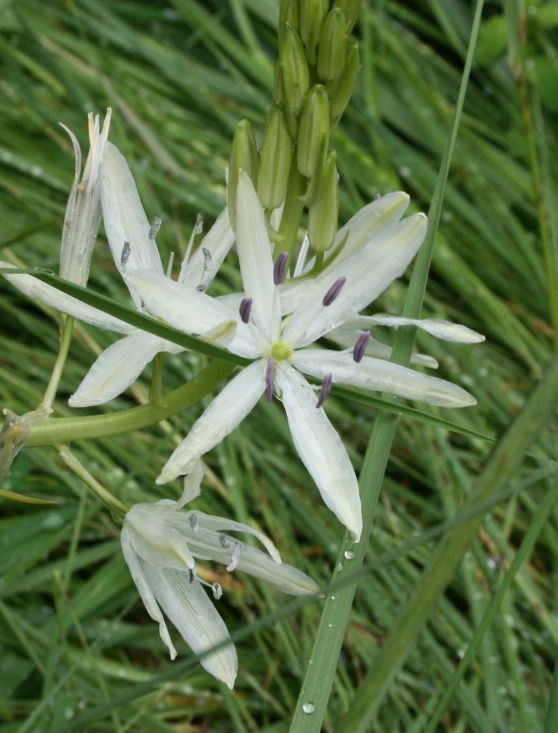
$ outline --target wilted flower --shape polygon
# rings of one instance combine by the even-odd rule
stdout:
[[[161,609],[171,621],[194,652],[199,655],[230,638],[226,626],[201,585],[210,586],[215,599],[221,598],[222,591],[219,583],[207,584],[197,576],[195,558],[223,563],[230,573],[237,569],[259,578],[292,595],[308,595],[318,591],[318,586],[308,576],[292,567],[282,563],[277,549],[266,536],[250,527],[234,521],[196,511],[180,512],[181,508],[199,494],[201,481],[205,468],[198,460],[184,483],[184,493],[179,501],[162,500],[154,504],[137,504],[126,514],[121,539],[124,557],[149,615],[159,623],[160,634],[173,660],[176,655]],[[231,642],[200,660],[205,669],[232,689],[237,671],[237,658],[235,649]],[[230,531],[250,533],[260,540],[269,554],[260,551],[225,533]]]
[[[217,444],[237,426],[252,409],[263,393],[270,401],[275,391],[283,402],[295,446],[327,505],[356,537],[360,537],[362,522],[357,479],[345,448],[322,408],[333,382],[374,390],[383,391],[437,405],[459,407],[475,404],[475,399],[459,386],[382,360],[364,356],[366,345],[361,342],[350,352],[306,348],[323,336],[354,318],[396,278],[403,273],[421,245],[426,231],[426,219],[421,213],[398,222],[400,215],[392,215],[395,223],[359,248],[353,241],[354,255],[346,257],[343,249],[322,273],[304,285],[304,298],[296,292],[297,307],[292,306],[293,293],[280,299],[278,285],[286,272],[281,254],[274,265],[263,211],[248,175],[240,174],[237,196],[237,244],[244,289],[239,311],[240,321],[237,336],[228,347],[230,351],[257,359],[230,382],[207,409],[169,459],[157,481],[163,483],[191,470],[194,461]],[[170,281],[146,271],[128,275],[150,313],[163,318],[178,329],[186,330],[184,323],[194,306]],[[194,305],[205,317],[223,318],[223,304],[207,297]],[[318,399],[301,372],[323,380]],[[284,313],[292,314],[282,322]]]
[[[100,171],[109,130],[112,110],[108,108],[102,129],[100,130],[99,116],[89,113],[88,121],[90,148],[81,180],[81,150],[76,136],[64,125],[62,126],[70,136],[74,148],[75,158],[75,176],[66,209],[62,235],[60,262],[60,276],[84,287],[87,283],[92,253],[99,227],[101,216],[100,185]]]
[[[0,433],[0,481],[7,475],[14,460],[29,438],[33,424],[47,417],[53,411],[49,408],[29,412],[21,416],[17,415],[6,407],[2,412],[6,419]]]

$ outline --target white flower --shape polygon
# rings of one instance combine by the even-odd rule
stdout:
[[[240,310],[241,320],[249,322],[228,347],[233,352],[259,358],[231,381],[215,399],[171,456],[158,479],[158,483],[163,483],[191,470],[195,460],[213,447],[232,431],[251,410],[264,392],[269,401],[275,391],[283,401],[295,446],[327,505],[356,537],[360,537],[362,522],[357,480],[345,448],[321,407],[333,382],[382,391],[439,405],[459,407],[474,404],[474,398],[458,386],[379,359],[322,349],[305,348],[356,315],[373,300],[397,277],[403,273],[421,245],[426,231],[426,219],[421,213],[390,226],[352,256],[335,263],[312,281],[309,294],[284,322],[277,283],[281,278],[281,255],[274,268],[263,211],[249,177],[243,173],[239,180],[237,198],[237,244],[244,289]],[[180,329],[191,307],[172,284],[146,272],[129,274],[128,278],[138,290],[148,310]],[[319,399],[301,372],[323,379]],[[202,307],[205,314],[226,306],[207,297]]]
[[[160,221],[150,225],[144,210],[128,164],[116,147],[108,143],[101,175],[101,193],[104,224],[116,266],[122,275],[139,269],[165,276],[155,239]],[[99,356],[69,402],[72,408],[103,404],[119,395],[136,380],[150,361],[160,352],[180,353],[186,349],[145,331],[132,329],[127,337],[114,343]],[[201,228],[196,226],[178,278],[181,289],[203,292],[214,278],[225,256],[234,242],[234,235],[228,220],[228,213],[226,208],[192,257],[189,252],[195,235]],[[215,343],[226,345],[237,329],[229,317],[207,327],[188,321],[189,331]],[[125,279],[132,298],[138,310],[143,311],[141,299],[135,288]]]
[[[196,461],[192,472],[184,481],[184,493],[178,502],[163,500],[153,504],[137,504],[126,514],[121,539],[124,557],[149,615],[159,623],[160,634],[173,660],[176,655],[161,609],[172,622],[195,653],[200,654],[230,638],[226,626],[201,585],[211,586],[215,599],[221,598],[221,588],[218,583],[206,584],[197,577],[195,558],[214,561],[225,564],[229,572],[238,569],[270,583],[286,593],[294,595],[312,594],[318,591],[318,587],[308,576],[292,567],[281,563],[280,555],[273,544],[265,535],[241,523],[195,511],[184,512],[178,511],[199,493],[201,480],[205,469],[201,461]],[[235,649],[231,642],[203,658],[201,662],[205,669],[232,689],[237,671],[237,659]],[[230,531],[251,533],[260,540],[269,554],[256,549],[225,533]]]
[[[100,190],[100,171],[109,130],[112,110],[108,108],[102,129],[100,131],[99,116],[88,115],[88,123],[90,147],[81,182],[79,179],[81,171],[81,151],[77,138],[65,125],[61,125],[70,136],[74,148],[75,158],[75,177],[67,204],[62,234],[60,264],[60,277],[83,286],[87,284],[92,253],[99,227],[101,215]]]

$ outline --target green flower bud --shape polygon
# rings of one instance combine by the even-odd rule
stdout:
[[[328,83],[327,87],[330,103],[330,125],[332,129],[337,125],[342,116],[355,88],[360,69],[359,44],[355,42],[348,45],[345,64],[341,74],[335,81]]]
[[[292,157],[292,141],[288,131],[284,111],[278,107],[272,107],[265,128],[256,188],[261,203],[264,208],[270,210],[280,207],[285,199]]]
[[[318,156],[323,138],[327,139],[329,135],[329,104],[327,91],[323,85],[315,85],[308,93],[302,112],[299,126],[297,156],[297,163],[299,171],[305,176],[309,178],[313,176],[318,160]]]
[[[283,95],[289,132],[292,138],[296,138],[298,123],[298,118],[301,112],[305,97],[309,88],[309,69],[301,39],[298,33],[288,22],[285,26],[285,33],[280,52],[280,61],[283,85]]]
[[[253,181],[257,179],[258,165],[258,153],[256,141],[253,129],[248,120],[241,120],[235,129],[229,166],[228,187],[227,195],[229,219],[232,229],[236,230],[236,194],[238,183],[239,170],[245,170]]]
[[[322,25],[329,8],[329,4],[328,0],[302,0],[300,4],[300,36],[306,48],[306,52],[309,63],[314,66],[316,62],[316,51],[320,36]]]
[[[333,8],[339,8],[344,11],[345,19],[345,29],[347,34],[350,34],[354,27],[359,16],[363,4],[363,0],[336,0],[333,4]]]
[[[295,30],[299,31],[299,19],[300,15],[299,6],[299,0],[281,0],[279,15],[278,33],[279,45],[280,47],[284,38],[286,23],[289,23]]]
[[[337,228],[339,200],[338,178],[336,164],[336,152],[330,152],[327,157],[322,174],[321,184],[316,198],[309,208],[308,219],[308,233],[311,246],[316,253],[324,252],[330,249],[333,244]]]
[[[339,9],[333,9],[326,17],[322,27],[318,49],[317,64],[318,77],[323,80],[328,81],[332,81],[338,77],[342,73],[345,61],[346,45],[347,38],[345,28],[345,18],[343,12]]]

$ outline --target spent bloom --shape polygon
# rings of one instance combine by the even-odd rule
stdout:
[[[263,210],[249,177],[243,173],[239,179],[237,194],[237,245],[244,290],[240,306],[240,321],[236,336],[228,348],[232,352],[255,359],[226,386],[198,420],[164,466],[157,483],[163,483],[190,471],[198,458],[216,445],[242,421],[264,393],[269,401],[275,393],[283,401],[295,447],[321,493],[326,504],[356,537],[360,537],[362,522],[357,479],[346,450],[322,407],[332,383],[383,391],[437,405],[459,407],[475,404],[475,399],[460,387],[386,361],[362,355],[356,361],[351,353],[309,347],[322,337],[352,319],[405,270],[422,243],[426,230],[426,217],[418,214],[393,224],[346,259],[341,256],[312,282],[294,308],[288,299],[284,305],[277,283],[282,270],[280,257],[274,266]],[[148,272],[139,272],[128,275],[150,312],[183,330],[186,317],[196,307],[207,319],[209,312],[220,318],[225,305],[206,296],[196,304],[184,298],[172,282]],[[302,373],[322,380],[319,397]]]
[[[121,541],[124,557],[148,613],[159,625],[160,634],[173,660],[177,654],[170,637],[162,611],[170,620],[193,651],[200,654],[221,643],[220,648],[202,658],[201,662],[205,669],[232,689],[237,671],[237,656],[232,642],[224,644],[230,638],[226,626],[203,587],[208,585],[217,601],[222,595],[221,585],[205,583],[197,575],[195,558],[226,564],[228,573],[238,569],[265,581],[290,595],[308,595],[318,591],[318,586],[308,576],[292,567],[282,563],[277,549],[267,537],[253,528],[235,521],[195,511],[181,512],[182,508],[199,494],[201,480],[206,467],[198,460],[184,483],[184,491],[180,501],[162,500],[154,504],[136,504],[126,515],[121,535]],[[259,538],[267,552],[263,552],[248,545],[227,533],[241,531]]]
[[[70,137],[74,148],[75,158],[75,175],[66,209],[62,235],[60,262],[60,277],[85,287],[87,283],[91,258],[101,219],[100,172],[111,120],[112,110],[108,108],[102,129],[100,129],[99,115],[88,114],[88,123],[90,148],[81,180],[81,151],[77,138],[66,126],[62,125]]]

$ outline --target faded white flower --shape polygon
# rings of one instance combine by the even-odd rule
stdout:
[[[275,546],[266,536],[250,527],[234,521],[196,511],[181,512],[182,507],[198,495],[205,466],[198,460],[184,483],[184,493],[179,501],[162,500],[154,504],[137,504],[126,514],[121,539],[124,557],[148,613],[159,625],[160,634],[173,659],[177,656],[162,613],[168,617],[194,652],[200,654],[231,638],[225,625],[202,585],[210,586],[215,599],[220,599],[222,592],[220,585],[206,583],[197,576],[195,558],[226,564],[229,573],[237,569],[259,578],[292,595],[308,595],[318,591],[318,586],[305,574],[282,562]],[[205,669],[232,689],[237,671],[237,658],[234,646],[231,642],[202,658],[201,662]],[[228,532],[245,532],[257,537],[268,552],[260,551],[231,536]]]

